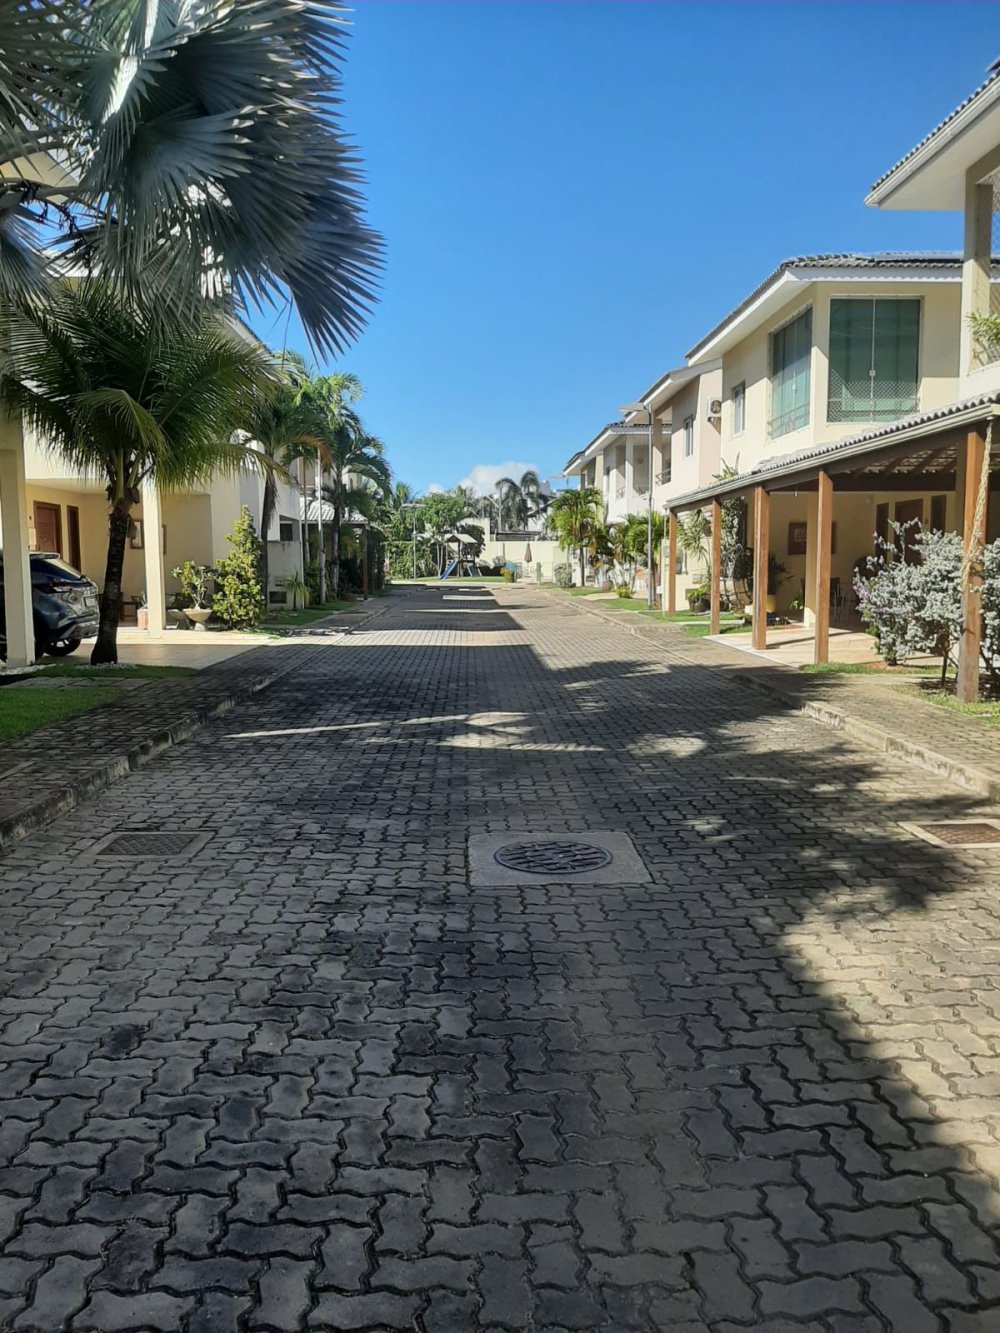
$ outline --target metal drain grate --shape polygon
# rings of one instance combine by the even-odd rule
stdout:
[[[588,843],[560,841],[533,841],[506,845],[495,851],[494,858],[498,863],[508,868],[527,873],[557,878],[594,871],[608,865],[612,859],[612,854],[605,848]]]
[[[133,829],[113,834],[101,842],[95,850],[97,855],[137,859],[146,858],[175,858],[193,851],[207,840],[207,835],[186,831],[177,831],[142,829]]]
[[[955,847],[1000,846],[1000,820],[969,820],[939,821],[907,825],[911,830],[919,836],[937,845]]]

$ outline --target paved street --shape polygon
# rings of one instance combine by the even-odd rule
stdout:
[[[723,652],[678,634],[665,646],[634,638],[544,593],[516,587],[483,594],[432,589],[401,595],[367,631],[320,647],[267,692],[0,858],[0,1099],[0,1327],[8,1330],[422,1330],[668,1330],[672,1333],[896,1333],[1000,1330],[1000,854],[936,848],[902,830],[899,822],[980,813],[976,799],[930,776],[883,760],[735,682]],[[627,833],[649,879],[469,886],[468,836]],[[102,840],[137,827],[203,834],[188,853],[107,858]]]

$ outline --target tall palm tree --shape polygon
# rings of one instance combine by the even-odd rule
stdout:
[[[512,531],[525,531],[530,520],[538,510],[541,493],[541,482],[536,471],[528,469],[517,479],[506,477],[500,478],[496,484],[500,526]]]
[[[588,543],[602,517],[603,499],[599,490],[593,487],[584,487],[559,492],[552,501],[549,512],[561,546],[565,550],[576,549],[578,553],[581,587],[585,582],[586,552]]]
[[[346,12],[337,0],[33,0],[0,0],[0,294],[22,297],[70,265],[111,278],[152,315],[193,308],[207,296],[254,306],[292,298],[312,343],[323,353],[337,350],[364,326],[380,264],[381,241],[364,220],[359,159],[339,129]]]
[[[319,537],[319,577],[321,602],[325,600],[327,559],[324,538],[324,495],[333,503],[330,558],[331,594],[335,600],[338,595],[340,552],[340,524],[343,511],[342,493],[345,473],[343,463],[355,442],[364,436],[362,424],[354,405],[363,394],[363,388],[357,376],[345,371],[315,378],[306,385],[305,398],[324,447],[324,463],[317,466],[317,518]],[[328,466],[333,475],[331,487],[324,487],[321,476]]]
[[[60,287],[46,306],[0,307],[0,320],[9,330],[9,354],[0,364],[0,399],[8,411],[22,414],[46,445],[82,473],[104,479],[111,508],[106,566],[98,635],[91,659],[94,664],[114,663],[126,542],[142,484],[147,481],[166,488],[189,486],[221,472],[234,472],[249,465],[267,468],[268,462],[250,446],[236,441],[274,388],[273,365],[264,350],[238,336],[206,307],[196,322],[153,338],[149,319],[107,282],[93,280]]]
[[[281,379],[271,396],[261,401],[259,413],[251,425],[253,445],[272,465],[264,470],[261,516],[260,576],[263,595],[267,603],[269,585],[269,556],[268,539],[277,506],[278,481],[294,463],[312,461],[321,465],[328,462],[329,456],[320,434],[315,412],[307,398],[308,371],[303,359],[297,354],[286,352],[277,357]]]
[[[316,379],[309,386],[308,395],[320,418],[320,435],[328,452],[330,481],[324,492],[333,509],[329,561],[331,594],[336,600],[340,590],[341,526],[348,506],[346,496],[347,488],[367,480],[375,485],[381,494],[388,494],[392,484],[391,472],[384,456],[384,446],[380,440],[367,433],[354,405],[363,391],[356,376],[342,373]]]

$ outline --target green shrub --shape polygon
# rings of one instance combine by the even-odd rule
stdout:
[[[516,576],[516,571],[506,564],[501,571],[501,577],[505,583],[514,583]]]
[[[567,563],[561,563],[555,566],[554,573],[555,581],[558,587],[566,589],[573,586],[573,578],[572,567]]]
[[[231,554],[219,562],[216,571],[216,593],[211,608],[230,629],[254,629],[264,616],[265,604],[259,576],[260,544],[249,509],[244,506],[227,541],[231,548]]]
[[[185,607],[196,608],[204,607],[206,603],[208,582],[212,579],[214,571],[208,566],[189,560],[174,568],[170,573],[181,585],[175,599],[180,610]]]
[[[618,585],[615,589],[616,595],[621,599],[629,599],[632,595],[632,588],[627,585]]]

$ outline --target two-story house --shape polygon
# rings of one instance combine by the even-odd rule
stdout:
[[[623,420],[607,425],[586,446],[566,463],[564,476],[578,480],[580,487],[594,487],[602,493],[607,523],[647,513],[651,496],[654,510],[662,514],[671,497],[707,483],[720,471],[719,413],[721,386],[721,362],[710,359],[705,365],[682,367],[668,371],[635,400],[643,409],[624,412]],[[688,560],[682,550],[675,550],[673,566],[679,585],[685,588],[705,577],[705,568],[696,560]]]
[[[787,571],[778,592],[780,610],[794,601],[804,603],[804,622],[814,627],[816,661],[827,660],[830,614],[850,595],[856,569],[890,533],[890,523],[920,522],[942,529],[956,527],[965,502],[964,489],[956,493],[956,443],[964,449],[970,422],[976,429],[993,408],[961,400],[960,350],[963,319],[963,263],[958,257],[919,254],[809,256],[784,262],[689,351],[689,364],[722,358],[722,461],[738,464],[735,477],[688,492],[670,502],[674,515],[702,506],[712,512],[714,532],[721,530],[720,505],[726,497],[743,496],[753,511],[749,529],[754,561],[754,646],[765,647],[769,557]],[[713,561],[713,623],[718,621],[720,598],[717,561]]]

